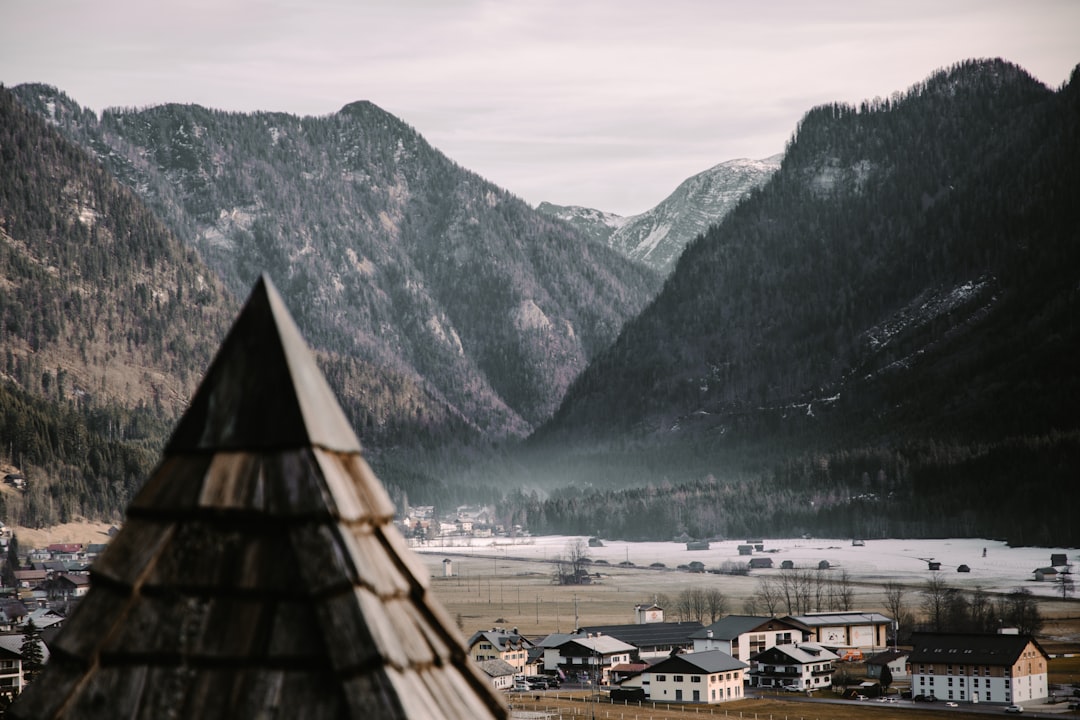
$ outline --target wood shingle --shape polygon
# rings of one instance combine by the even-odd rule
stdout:
[[[277,292],[265,275],[256,285],[165,450],[161,462],[128,509],[126,523],[91,569],[92,586],[55,640],[49,665],[11,709],[12,718],[122,718],[504,718],[507,710],[487,679],[474,669],[452,621],[430,593],[427,569],[414,557],[392,523],[394,505],[360,453],[360,445]]]

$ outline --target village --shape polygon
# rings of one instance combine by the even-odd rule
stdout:
[[[895,704],[938,703],[945,709],[970,704],[1016,712],[1035,709],[1069,712],[1080,708],[1080,683],[1053,681],[1053,656],[1041,640],[1014,627],[990,633],[899,631],[898,623],[858,578],[854,578],[849,603],[861,601],[860,607],[799,613],[741,612],[734,606],[742,596],[744,610],[753,607],[747,586],[760,571],[790,571],[798,565],[818,572],[844,563],[843,553],[813,563],[810,558],[772,560],[792,553],[765,553],[766,540],[752,539],[729,543],[746,568],[740,572],[730,558],[722,561],[729,574],[721,579],[730,597],[707,618],[690,619],[673,596],[663,595],[673,608],[653,602],[629,602],[628,595],[646,591],[648,578],[636,585],[626,578],[652,574],[654,586],[672,592],[717,582],[720,564],[709,570],[701,560],[676,561],[702,555],[710,543],[681,538],[663,548],[644,548],[676,559],[637,567],[630,560],[614,561],[619,547],[628,559],[631,547],[592,538],[576,540],[597,558],[579,557],[586,570],[576,587],[561,587],[552,573],[565,558],[552,538],[530,538],[522,529],[497,527],[490,508],[460,508],[452,521],[436,521],[431,507],[413,508],[395,523],[429,568],[435,594],[453,611],[463,584],[469,597],[464,606],[474,611],[486,603],[501,623],[469,628],[488,619],[469,612],[456,614],[469,657],[494,690],[511,698],[579,691],[616,702],[655,702],[711,705],[772,694]],[[49,659],[49,644],[90,587],[92,565],[108,543],[53,543],[41,548],[21,548],[9,527],[0,528],[4,585],[0,607],[0,693],[10,702]],[[1029,582],[1047,582],[1072,570],[1067,553],[1052,553],[1044,566],[1029,568]],[[27,642],[39,648],[27,662]],[[596,600],[613,589],[615,599]],[[522,587],[530,594],[522,608]],[[121,530],[111,527],[109,539]],[[918,603],[913,589],[909,603]]]

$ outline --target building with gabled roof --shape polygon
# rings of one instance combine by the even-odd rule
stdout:
[[[479,631],[473,634],[466,643],[470,657],[477,662],[486,660],[501,659],[514,667],[516,673],[525,674],[526,668],[529,664],[529,650],[533,647],[533,643],[518,633],[516,627],[512,630],[506,630],[502,628],[493,628],[489,631]]]
[[[795,643],[775,646],[751,657],[750,684],[756,687],[786,688],[811,691],[830,687],[833,673],[838,656],[830,650],[813,643]]]
[[[486,660],[476,661],[476,666],[483,674],[489,678],[493,689],[498,690],[508,690],[513,687],[515,675],[519,673],[516,667],[501,659],[496,658]]]
[[[779,644],[789,644],[803,639],[803,626],[780,618],[757,616],[729,615],[692,634],[693,650],[699,652],[717,649],[743,661],[749,661],[751,656]]]
[[[564,676],[572,678],[584,675],[587,679],[605,685],[609,680],[612,667],[630,662],[636,648],[614,637],[603,635],[577,635],[563,636],[555,635],[545,638],[544,669],[549,672],[562,672]]]
[[[917,633],[912,634],[912,650],[908,658],[913,695],[933,696],[943,700],[1004,704],[1017,704],[1033,701],[1044,701],[1048,696],[1048,654],[1032,636],[1013,633]]]
[[[11,717],[59,720],[108,717],[231,719],[265,717],[344,718],[506,718],[505,704],[471,662],[453,623],[430,593],[428,573],[392,524],[395,506],[361,455],[361,446],[274,286],[265,275],[257,283],[165,449],[160,463],[128,508],[124,526],[92,568],[92,586],[54,640],[50,663],[11,708]]]
[[[642,684],[650,700],[657,702],[688,702],[713,704],[743,698],[744,674],[748,665],[717,649],[704,652],[676,654],[651,666],[642,675]]]
[[[580,628],[579,634],[613,637],[636,648],[638,658],[645,659],[665,657],[676,651],[689,651],[695,645],[690,637],[704,626],[697,621],[685,622],[660,622],[637,624],[590,626]]]

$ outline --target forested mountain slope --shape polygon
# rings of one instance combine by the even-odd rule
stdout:
[[[100,119],[50,87],[30,85],[16,88],[19,98],[93,152],[185,240],[195,246],[235,296],[243,296],[260,271],[271,274],[312,346],[335,356],[329,379],[344,391],[343,402],[367,446],[459,442],[520,436],[550,416],[570,381],[659,287],[655,274],[532,210],[525,203],[453,163],[402,122],[367,102],[352,103],[331,116],[302,118],[278,113],[237,114],[181,105],[104,112]]]
[[[804,117],[774,178],[685,251],[656,299],[574,383],[555,417],[532,441],[541,457],[550,447],[571,443],[579,453],[561,461],[558,477],[616,486],[662,480],[697,483],[728,477],[750,478],[757,501],[736,493],[760,533],[784,524],[841,523],[849,531],[882,532],[859,524],[876,516],[896,534],[971,531],[1048,538],[1071,532],[1043,516],[1037,503],[1073,492],[1080,425],[1074,398],[1080,397],[1080,284],[1080,78],[1055,93],[1002,60],[959,64],[886,101],[818,107]],[[731,517],[700,498],[688,502],[689,515],[709,506],[716,517],[694,521],[698,531],[727,528]],[[649,457],[649,461],[629,459],[605,466],[604,457]]]
[[[157,444],[164,440],[165,422],[185,405],[228,324],[236,305],[214,274],[149,212],[137,197],[41,119],[27,112],[7,90],[0,89],[0,320],[4,352],[0,373],[0,458],[27,473],[28,493],[9,501],[3,515],[11,523],[45,524],[81,514],[112,517],[142,480],[156,458]]]

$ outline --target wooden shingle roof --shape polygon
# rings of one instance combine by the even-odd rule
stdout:
[[[11,709],[13,718],[79,718],[482,718],[507,716],[503,702],[470,663],[458,632],[428,589],[428,576],[391,523],[395,508],[360,453],[360,445],[277,292],[265,276],[256,285],[168,445],[161,462],[128,509],[127,522],[92,568],[92,587],[55,640],[51,662]]]

